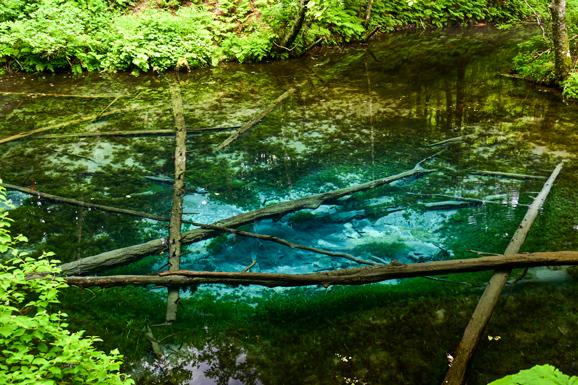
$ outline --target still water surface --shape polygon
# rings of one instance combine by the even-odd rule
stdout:
[[[248,230],[327,250],[345,252],[373,262],[388,263],[393,259],[408,263],[472,256],[467,249],[501,253],[545,180],[479,175],[484,170],[546,177],[561,159],[569,159],[523,251],[574,250],[578,247],[574,156],[578,154],[576,105],[563,101],[559,93],[500,75],[509,72],[518,44],[533,34],[526,30],[501,31],[486,27],[388,35],[367,45],[322,50],[295,61],[253,64],[230,63],[178,75],[187,129],[220,128],[188,133],[186,189],[184,200],[185,219],[207,224],[268,205],[362,183],[412,169],[420,161],[437,153],[422,166],[437,170],[425,176],[406,179],[326,205],[244,227]],[[17,74],[0,76],[0,139],[46,127],[31,135],[1,144],[0,176],[5,182],[60,196],[167,216],[172,206],[174,136],[155,130],[171,130],[174,125],[167,75],[83,74]],[[220,306],[236,307],[242,299],[250,320],[233,320],[222,336],[213,335],[209,326],[198,325],[201,335],[171,341],[172,363],[158,366],[141,346],[129,343],[130,325],[125,327],[126,338],[116,342],[132,360],[132,373],[142,383],[166,383],[168,377],[181,384],[260,384],[427,383],[431,376],[443,376],[445,352],[455,348],[461,329],[427,347],[418,345],[432,319],[448,323],[447,309],[437,308],[406,325],[402,315],[427,305],[396,296],[402,316],[391,324],[368,292],[336,301],[329,317],[320,323],[318,315],[309,319],[303,304],[290,303],[277,314],[260,317],[261,304],[270,314],[272,305],[258,303],[271,294],[267,289],[201,287],[196,293],[209,301],[224,298]],[[12,191],[8,194],[17,207],[11,214],[16,221],[12,232],[29,236],[29,252],[53,251],[65,262],[167,236],[168,229],[158,222],[50,202]],[[306,273],[358,266],[354,262],[239,236],[222,236],[183,247],[182,268],[205,271],[240,271],[255,260],[254,272]],[[249,132],[221,151],[214,151],[237,127],[248,121],[287,90],[298,85],[296,90]],[[167,255],[155,255],[113,273],[145,274],[164,267]],[[571,275],[537,270],[532,279],[569,283]],[[272,316],[283,334],[261,339],[254,331],[268,326]],[[296,302],[312,299],[323,304],[324,288],[295,294]],[[197,310],[199,319],[211,318],[212,308]],[[97,325],[90,330],[101,336],[109,332]],[[294,308],[299,327],[292,325],[290,308]],[[483,202],[459,201],[459,197],[475,198]],[[446,146],[432,144],[455,137]],[[159,312],[149,323],[163,322]],[[114,97],[82,98],[88,94]],[[361,325],[347,318],[366,319]],[[363,309],[369,313],[352,317]],[[436,289],[428,285],[432,297]]]

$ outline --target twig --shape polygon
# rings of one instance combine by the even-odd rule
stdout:
[[[542,31],[542,36],[543,34],[544,39],[547,39],[545,31],[542,25],[540,16],[539,15],[534,9],[535,8],[531,7],[529,3],[525,0],[523,0],[527,6],[531,9],[534,14],[535,14],[537,22],[539,26]]]
[[[505,300],[505,302],[506,302],[512,293],[514,288],[515,284],[521,280],[525,277],[527,273],[529,268],[527,267],[526,267],[522,274],[512,282],[509,292]]]
[[[250,265],[243,269],[242,272],[248,272],[251,268],[255,266],[257,262],[257,260],[252,260]]]

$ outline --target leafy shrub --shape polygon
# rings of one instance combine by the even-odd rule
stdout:
[[[523,385],[546,384],[573,385],[578,385],[578,377],[570,377],[564,374],[554,367],[550,365],[537,365],[530,369],[523,370],[516,374],[507,376],[501,379],[492,382],[488,385]]]
[[[143,71],[155,68],[162,71],[175,66],[178,59],[183,58],[187,60],[190,66],[217,65],[219,54],[212,45],[212,35],[209,31],[212,21],[210,12],[192,6],[180,9],[175,16],[166,11],[150,9],[146,10],[137,16],[126,15],[116,19],[111,31],[107,31],[103,39],[108,49],[102,63],[103,67],[110,71],[127,70],[134,66]]]
[[[563,91],[563,96],[570,99],[578,99],[578,73],[576,72],[572,72],[566,80],[562,83]]]
[[[33,71],[54,70],[60,68],[71,68],[75,72],[81,72],[83,68],[89,70],[94,70],[98,69],[100,53],[103,49],[100,41],[90,34],[91,31],[105,28],[110,19],[107,15],[105,2],[92,2],[93,11],[81,8],[63,0],[58,0],[53,3],[48,2],[41,5],[26,17],[20,17],[15,20],[5,22],[0,24],[0,58],[12,57],[18,60],[20,68],[26,71]]]
[[[16,250],[14,244],[16,240],[26,240],[21,235],[12,239],[7,229],[9,225],[6,211],[0,214],[0,253],[10,252],[14,258],[0,265],[0,383],[5,384],[114,384],[134,384],[133,380],[118,372],[122,357],[116,349],[108,355],[94,348],[92,344],[100,339],[93,337],[83,337],[83,332],[70,333],[65,322],[66,313],[49,313],[50,304],[58,303],[58,290],[66,286],[64,280],[55,276],[58,272],[54,265],[57,261],[48,261],[49,254],[39,260],[35,260]],[[27,279],[27,275],[46,274],[45,279]],[[0,190],[0,201],[5,202],[4,192]]]
[[[549,49],[548,44],[541,36],[535,36],[526,42],[519,44],[520,52],[514,59],[514,71],[524,78],[537,83],[549,84],[554,82],[556,78],[554,72],[554,53]]]

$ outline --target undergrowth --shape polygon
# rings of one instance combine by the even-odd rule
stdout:
[[[330,0],[310,1],[303,27],[292,47],[281,48],[276,45],[289,30],[299,9],[299,3],[286,0],[276,2],[240,0],[182,2],[178,0],[147,0],[137,3],[130,0],[57,0],[49,2],[16,0],[10,0],[0,5],[0,71],[43,71],[70,70],[75,73],[86,71],[130,71],[137,75],[142,71],[163,71],[175,67],[178,60],[186,60],[190,68],[213,65],[221,61],[258,61],[268,58],[284,58],[301,55],[315,42],[325,45],[333,45],[364,40],[368,33],[378,26],[385,32],[408,27],[424,28],[484,22],[515,22],[528,18],[529,10],[522,0],[504,2],[491,0],[457,1],[444,0],[432,2],[424,0],[407,1],[379,0],[374,1],[369,25],[364,26],[366,2],[361,0]]]

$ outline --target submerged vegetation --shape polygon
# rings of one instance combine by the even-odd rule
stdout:
[[[10,0],[0,3],[0,64],[3,70],[39,71],[65,69],[78,73],[85,71],[130,71],[134,74],[144,71],[163,71],[180,65],[190,68],[215,64],[221,61],[258,61],[268,58],[282,58],[301,55],[318,44],[329,46],[350,42],[364,41],[378,27],[384,32],[410,27],[419,28],[436,27],[486,22],[513,22],[527,19],[532,13],[523,0],[502,1],[490,0],[460,1],[441,0],[437,1],[349,0],[265,1],[239,0],[182,2],[178,0],[147,0],[136,2],[120,0],[57,0],[53,1]],[[295,15],[302,13],[304,17],[295,29]],[[534,6],[538,6],[539,0],[529,0]],[[291,41],[290,48],[279,45]]]

